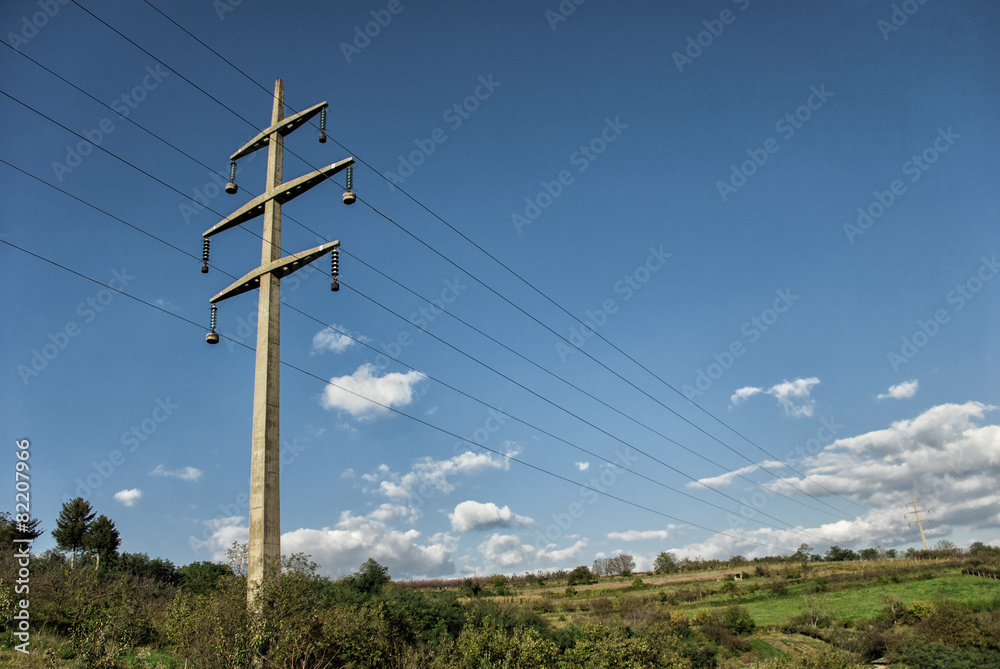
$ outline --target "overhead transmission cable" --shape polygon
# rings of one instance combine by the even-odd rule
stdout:
[[[286,361],[281,361],[282,365],[315,379],[326,385],[332,386],[432,429],[552,477],[642,510],[721,536],[779,551],[792,552],[791,549],[778,547],[694,523],[593,487],[583,484],[507,453],[477,443],[439,426],[395,408],[367,397],[355,391],[335,384],[331,381]],[[122,290],[102,283],[96,279],[1,238],[0,242],[23,253],[129,298],[143,305],[199,328],[204,327],[197,323]],[[251,352],[256,349],[239,340],[227,338]]]

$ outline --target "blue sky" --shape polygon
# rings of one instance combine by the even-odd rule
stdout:
[[[340,239],[342,291],[330,293],[327,259],[282,281],[282,552],[309,552],[327,574],[349,573],[371,555],[399,579],[564,568],[626,550],[646,569],[659,551],[723,558],[843,546],[920,546],[907,502],[920,499],[928,540],[1000,542],[998,191],[998,7],[986,1],[714,2],[558,3],[287,2],[14,2],[0,10],[3,136],[0,253],[5,267],[2,426],[13,471],[15,439],[30,439],[32,510],[50,531],[63,501],[80,494],[117,523],[124,549],[186,562],[223,558],[225,546],[246,537],[257,294],[240,295],[219,305],[220,346],[205,345],[210,297],[258,265],[260,219],[213,238],[211,273],[200,274],[201,233],[264,190],[264,152],[240,161],[237,196],[222,194],[230,154],[269,123],[274,80],[284,79],[287,113],[329,101],[328,143],[318,144],[313,124],[286,137],[285,180],[354,155],[357,205],[342,206],[342,175],[285,205],[282,246],[288,254]],[[230,61],[231,66],[166,19],[157,9]],[[12,483],[0,508],[14,510]],[[55,545],[47,532],[35,550]]]

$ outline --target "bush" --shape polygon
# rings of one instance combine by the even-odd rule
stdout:
[[[578,566],[571,571],[568,577],[567,585],[569,586],[590,584],[598,582],[597,578],[587,566]]]
[[[756,624],[753,618],[747,610],[740,606],[733,606],[727,608],[723,614],[723,624],[734,634],[739,636],[752,634],[756,628]]]
[[[555,667],[559,648],[554,642],[542,638],[538,631],[530,627],[508,628],[488,616],[466,626],[454,644],[446,647],[440,659],[448,660],[446,666],[461,669],[485,669],[494,667],[508,669],[531,669],[537,667]]]

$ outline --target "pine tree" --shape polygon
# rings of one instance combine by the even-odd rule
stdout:
[[[82,497],[79,497],[64,503],[56,522],[57,527],[52,534],[61,550],[71,552],[71,566],[77,553],[84,548],[84,540],[88,527],[96,515],[93,511],[89,502],[85,501]]]
[[[91,523],[84,534],[82,542],[85,549],[96,554],[97,558],[95,569],[99,567],[102,558],[106,560],[110,556],[115,555],[121,543],[121,537],[115,526],[114,522],[102,514]]]
[[[12,518],[7,511],[0,513],[0,554],[15,551],[15,540],[22,540],[35,541],[44,531],[39,527],[40,519],[32,518],[23,523],[19,523]]]

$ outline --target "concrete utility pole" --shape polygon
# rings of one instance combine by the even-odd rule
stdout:
[[[348,158],[286,183],[282,183],[283,138],[328,107],[325,101],[288,118],[284,118],[283,81],[279,79],[275,85],[274,101],[270,126],[231,156],[233,162],[261,148],[268,147],[266,191],[202,234],[205,239],[264,214],[261,265],[213,297],[213,327],[206,340],[214,344],[219,340],[214,331],[214,304],[258,287],[259,297],[253,413],[249,526],[248,607],[253,608],[256,591],[264,580],[280,568],[279,421],[279,347],[280,279],[339,247],[339,240],[281,258],[281,205],[353,164],[354,158]],[[236,192],[235,184],[226,190]]]
[[[915,501],[911,493],[911,503],[907,504],[907,506],[913,506],[914,510],[904,513],[904,519],[906,515],[915,515],[915,521],[909,521],[909,525],[917,524],[922,538],[925,550],[929,550],[922,527],[922,520],[919,515],[921,512],[925,513],[929,513],[929,511],[925,509],[917,509],[917,504],[920,502],[916,500]]]

